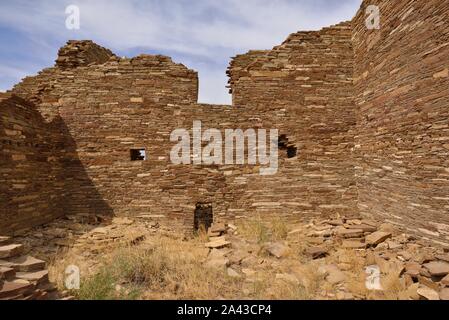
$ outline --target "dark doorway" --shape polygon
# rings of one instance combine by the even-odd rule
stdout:
[[[198,203],[195,210],[194,215],[194,230],[197,231],[203,230],[207,232],[212,225],[213,223],[213,211],[212,204],[208,203]]]

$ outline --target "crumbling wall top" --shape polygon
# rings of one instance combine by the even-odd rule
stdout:
[[[115,56],[111,51],[96,44],[92,41],[88,40],[72,40],[67,42],[67,44],[59,50],[58,55],[56,62],[56,66],[63,68],[75,68],[81,66],[86,66],[92,64],[100,64],[104,63],[110,59],[110,58]]]

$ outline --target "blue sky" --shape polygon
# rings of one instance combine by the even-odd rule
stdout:
[[[42,69],[53,65],[59,48],[69,39],[90,39],[112,50],[117,55],[131,57],[142,53],[167,55],[200,73],[200,102],[211,103],[230,103],[231,99],[226,88],[227,80],[225,72],[231,57],[245,52],[251,49],[269,49],[281,43],[291,33],[301,30],[314,30],[352,18],[361,4],[361,0],[0,0],[0,91],[8,90],[24,76],[35,74]],[[76,5],[80,8],[81,20],[81,30],[68,30],[65,26],[66,15],[65,10],[68,5]]]

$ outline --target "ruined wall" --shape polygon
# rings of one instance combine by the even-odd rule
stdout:
[[[355,208],[355,192],[352,179],[351,158],[339,155],[353,146],[347,135],[353,121],[349,115],[352,105],[350,86],[352,70],[351,34],[348,23],[318,32],[292,34],[284,44],[270,51],[253,51],[234,60],[229,70],[235,106],[214,106],[197,104],[198,86],[197,74],[165,57],[144,55],[131,59],[122,59],[90,42],[71,41],[59,53],[56,66],[42,71],[38,76],[27,78],[13,89],[15,93],[35,103],[47,120],[61,116],[74,148],[65,161],[65,190],[71,195],[65,199],[66,213],[100,213],[110,209],[116,214],[124,214],[166,217],[188,226],[193,225],[193,214],[196,203],[212,203],[216,216],[227,218],[255,214],[300,217],[309,214],[353,213]],[[280,150],[279,173],[273,176],[260,176],[260,167],[245,165],[173,165],[170,160],[170,151],[174,144],[170,139],[171,132],[179,127],[191,131],[193,120],[203,122],[203,131],[211,128],[224,129],[280,129],[280,134],[287,134],[289,145],[298,149],[299,155],[289,159],[286,150]],[[144,148],[148,159],[144,161],[131,161],[130,150]],[[341,116],[335,117],[336,109],[341,110]],[[84,175],[89,179],[78,179]]]
[[[15,93],[36,103],[44,116],[49,120],[60,115],[74,146],[73,152],[66,162],[66,171],[70,178],[65,177],[66,187],[72,195],[66,199],[67,213],[101,214],[113,210],[115,214],[140,214],[159,215],[175,218],[179,215],[184,216],[181,205],[192,205],[191,197],[200,190],[195,184],[204,184],[201,176],[185,181],[183,172],[190,168],[179,167],[175,172],[169,168],[169,135],[177,124],[181,106],[188,106],[197,102],[198,84],[197,74],[182,65],[173,63],[169,57],[144,55],[131,59],[121,59],[111,54],[107,62],[79,63],[73,62],[79,57],[87,56],[72,48],[91,48],[90,42],[69,42],[66,47],[59,51],[64,55],[56,61],[72,61],[73,68],[56,66],[42,71],[38,76],[27,78],[13,89]],[[146,148],[148,161],[131,161],[130,149]],[[208,179],[205,184],[218,184]],[[103,55],[107,51],[96,48]],[[192,122],[186,127],[191,128]]]
[[[0,98],[0,232],[7,233],[49,221],[64,214],[62,198],[63,198],[63,172],[61,158],[61,138],[58,120],[47,124],[33,105],[13,95],[1,93]]]
[[[60,50],[56,65],[26,79],[15,87],[13,93],[28,101],[19,100],[27,108],[18,108],[14,98],[3,99],[1,112],[10,112],[1,118],[5,136],[14,131],[14,119],[19,119],[23,128],[28,128],[26,139],[49,141],[47,147],[29,146],[25,160],[18,145],[1,149],[2,215],[16,218],[13,226],[36,224],[60,214],[110,213],[164,218],[191,228],[196,203],[212,203],[215,215],[225,218],[272,215],[297,218],[314,215],[355,215],[359,213],[384,219],[438,240],[449,240],[448,102],[449,80],[447,59],[449,52],[448,1],[400,0],[373,0],[364,2],[354,20],[318,31],[293,33],[283,44],[270,50],[253,51],[233,58],[228,71],[230,88],[233,95],[233,106],[214,106],[197,104],[198,90],[197,74],[167,57],[144,55],[131,59],[123,59],[90,41],[72,41]],[[192,134],[192,123],[201,120],[204,129],[278,129],[283,141],[280,153],[279,172],[273,176],[260,176],[259,166],[239,165],[173,165],[170,160],[170,132],[183,127]],[[381,30],[368,30],[365,25],[365,9],[368,4],[380,5]],[[145,148],[148,160],[131,162],[130,150]],[[42,130],[52,121],[58,123],[58,137],[52,130]],[[44,167],[47,174],[29,168]],[[31,112],[35,105],[41,114]],[[60,151],[48,151],[50,145]]]
[[[423,235],[447,241],[449,237],[449,74],[449,2],[445,0],[432,1],[416,0],[372,0],[364,2],[353,22],[353,39],[355,55],[355,81],[357,116],[356,154],[358,159],[357,172],[359,195],[359,207],[362,213],[397,223],[411,230],[416,230]],[[381,25],[379,30],[368,30],[365,25],[365,10],[371,4],[380,6]]]
[[[279,128],[281,135],[286,135],[290,145],[298,149],[298,156],[289,160],[285,154],[281,154],[281,167],[278,175],[270,177],[261,177],[248,184],[246,195],[252,202],[252,208],[262,212],[275,212],[299,216],[314,214],[323,214],[328,215],[337,213],[350,215],[356,212],[356,200],[357,196],[354,177],[354,162],[350,155],[353,144],[353,131],[355,124],[352,84],[353,60],[351,23],[342,24],[314,32],[300,32],[293,34],[281,45],[270,51],[253,51],[235,58],[231,64],[229,72],[234,105],[238,109],[244,108],[262,120],[266,128]]]

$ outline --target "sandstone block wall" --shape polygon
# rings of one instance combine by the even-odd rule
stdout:
[[[112,211],[116,214],[149,214],[176,218],[184,205],[195,206],[195,202],[185,200],[186,194],[190,196],[200,190],[194,184],[203,182],[200,175],[188,180],[194,183],[183,192],[177,182],[189,168],[180,168],[175,175],[169,168],[169,139],[171,131],[177,128],[180,106],[189,106],[197,102],[198,92],[197,73],[171,61],[169,57],[144,55],[131,59],[121,59],[111,54],[106,63],[101,63],[104,50],[95,45],[95,52],[100,52],[101,57],[88,64],[72,62],[73,68],[57,66],[45,70],[35,77],[28,77],[12,90],[17,94],[36,103],[43,115],[49,120],[59,116],[63,119],[67,137],[73,140],[68,144],[74,147],[65,161],[65,169],[68,176],[64,177],[69,196],[65,199],[66,213],[88,214],[93,213],[103,214]],[[91,42],[70,42],[60,52],[67,56],[67,52],[74,53],[83,61],[86,54],[72,48],[86,48],[91,52]],[[145,148],[149,161],[131,161],[130,150]],[[212,180],[208,178],[207,183],[212,184]],[[191,121],[187,128],[193,127]]]
[[[280,135],[285,135],[290,145],[297,148],[297,157],[289,159],[283,152],[281,156],[281,167],[278,175],[270,177],[261,177],[256,184],[249,184],[246,194],[255,203],[254,208],[267,212],[275,210],[278,214],[292,214],[296,216],[315,214],[333,214],[338,213],[350,215],[356,212],[356,204],[357,194],[354,177],[354,162],[351,156],[353,145],[353,130],[355,126],[352,79],[353,69],[352,32],[350,22],[313,32],[300,32],[290,35],[283,44],[269,51],[252,51],[245,55],[237,56],[231,63],[229,71],[231,91],[235,108],[244,109],[262,119],[265,127],[280,129]]]
[[[362,213],[397,223],[423,235],[445,241],[449,240],[449,36],[449,1],[397,0],[371,0],[364,2],[353,22],[353,40],[355,55],[355,95],[357,110],[356,156],[358,161],[356,170],[359,193],[359,207]],[[365,25],[365,7],[370,4],[379,5],[381,14],[381,25],[379,30],[368,30]]]
[[[447,1],[401,0],[365,0],[353,21],[312,32],[293,33],[283,44],[270,50],[251,51],[232,59],[228,72],[233,106],[215,106],[198,104],[198,74],[164,56],[143,55],[132,59],[123,59],[90,41],[72,41],[60,50],[56,65],[22,81],[11,91],[18,96],[2,96],[0,138],[5,142],[0,154],[1,217],[0,228],[15,229],[41,223],[61,214],[80,214],[101,213],[159,217],[191,229],[196,205],[211,202],[216,216],[227,218],[272,215],[298,219],[315,215],[355,215],[359,213],[393,222],[427,237],[444,242],[449,240],[448,101],[449,7]],[[259,176],[259,166],[239,165],[173,165],[170,160],[170,132],[181,127],[191,131],[193,120],[203,122],[203,129],[279,129],[281,140],[279,171],[275,176]],[[379,5],[381,10],[381,30],[367,30],[365,8],[370,4]],[[147,161],[132,161],[130,152],[135,149],[146,149]],[[26,146],[14,144],[17,139],[26,141]]]
[[[57,147],[60,143],[59,122],[46,123],[33,105],[11,94],[0,94],[0,230],[7,232],[28,227],[49,221],[64,214],[62,206],[63,186],[63,173],[61,160],[61,150]]]

